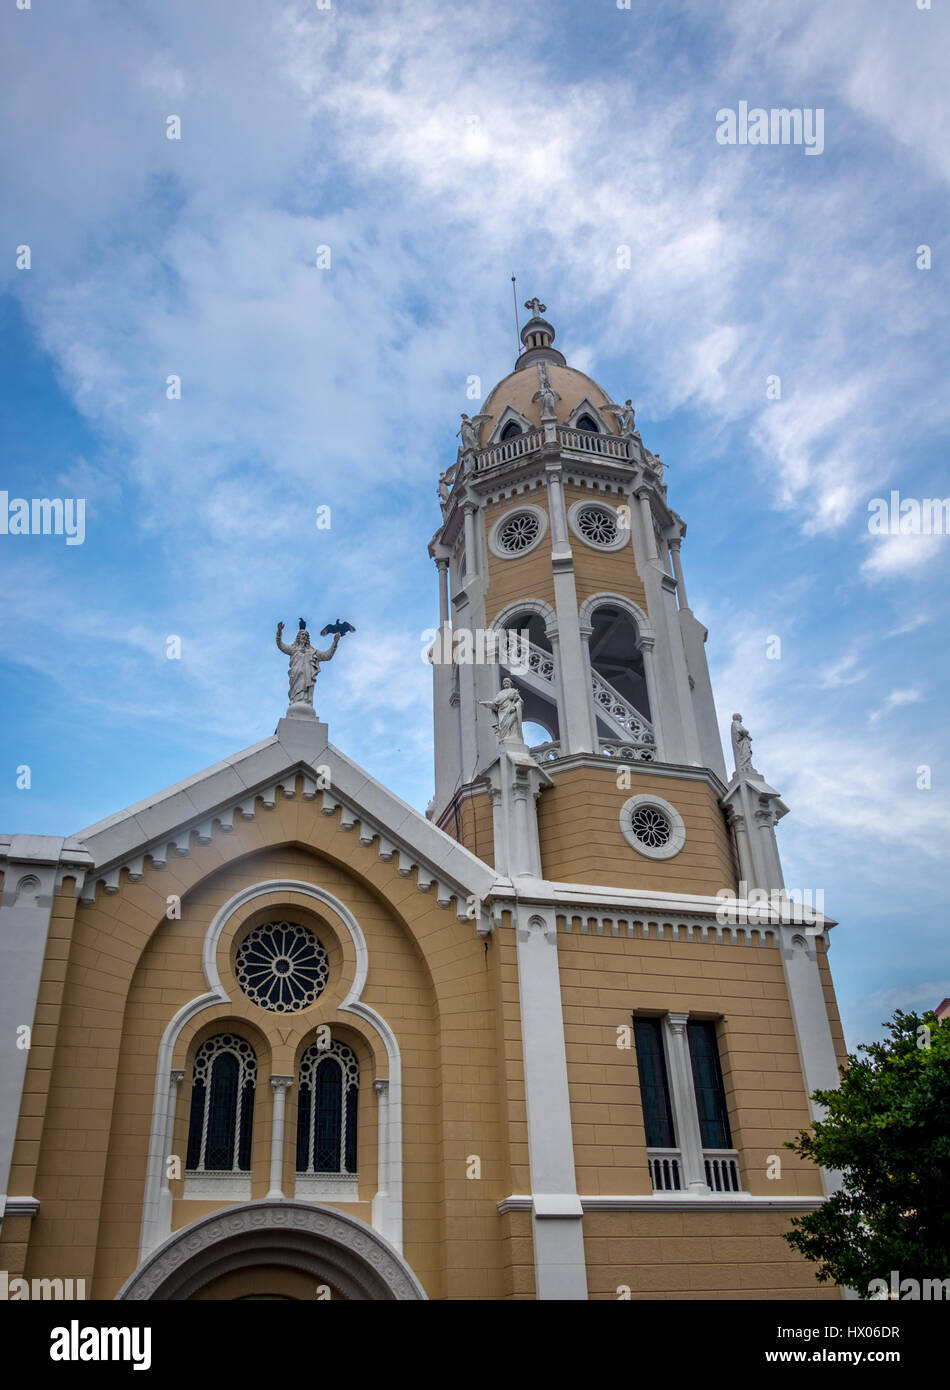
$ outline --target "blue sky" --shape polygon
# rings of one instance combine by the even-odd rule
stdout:
[[[822,890],[835,928],[831,954],[849,1045],[874,1035],[895,1006],[928,1007],[950,992],[948,912],[947,537],[870,537],[867,501],[896,487],[905,498],[948,496],[947,189],[950,153],[943,59],[950,43],[946,5],[887,0],[607,3],[330,3],[38,1],[2,15],[4,167],[0,405],[4,445],[1,485],[12,496],[86,497],[86,541],[0,535],[1,829],[68,834],[271,733],[286,703],[286,667],[273,645],[275,621],[350,619],[358,629],[320,678],[317,705],[339,747],[421,809],[431,793],[430,673],[420,659],[423,632],[437,615],[437,582],[425,546],[438,521],[435,481],[452,460],[470,374],[487,390],[512,367],[515,347],[510,278],[546,303],[568,360],[635,405],[645,442],[669,464],[670,501],[690,525],[683,558],[692,607],[705,622],[720,721],[739,709],[754,736],[755,760],[792,809],[779,831],[788,884]],[[823,109],[824,148],[718,145],[717,110],[738,105]],[[17,271],[13,247],[27,244],[33,267]],[[182,378],[181,400],[165,399],[169,374]],[[316,530],[317,506],[331,506],[331,529]],[[170,634],[182,638],[181,660],[165,659]],[[181,140],[165,138],[169,115],[181,117]],[[767,659],[767,637],[781,637],[782,659]],[[21,764],[32,768],[30,790],[15,788]],[[921,244],[931,246],[932,269],[916,268]],[[316,247],[330,247],[330,268],[316,268]],[[771,375],[781,377],[781,400],[766,398]]]

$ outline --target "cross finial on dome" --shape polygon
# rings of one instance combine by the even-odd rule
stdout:
[[[519,332],[524,349],[516,362],[516,370],[520,370],[538,361],[544,361],[561,366],[566,365],[563,355],[552,346],[555,336],[555,329],[543,316],[547,307],[537,296],[525,301],[525,307],[532,312],[532,316]]]

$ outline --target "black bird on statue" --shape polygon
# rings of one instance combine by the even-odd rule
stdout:
[[[355,632],[355,627],[348,622],[344,620],[337,619],[335,622],[327,625],[322,629],[320,635],[323,636],[330,634],[344,635],[348,632]]]

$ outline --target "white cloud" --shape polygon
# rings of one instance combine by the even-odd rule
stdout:
[[[893,710],[909,704],[919,703],[923,697],[922,693],[916,689],[898,689],[890,692],[883,706],[871,712],[868,722],[873,726]]]
[[[869,538],[870,551],[861,566],[861,574],[870,581],[880,581],[902,576],[925,578],[929,576],[931,563],[948,544],[947,537],[931,535],[890,535]]]
[[[820,681],[821,687],[830,689],[841,686],[854,684],[864,679],[867,674],[866,670],[855,670],[860,656],[857,651],[853,650],[847,653],[824,673]]]

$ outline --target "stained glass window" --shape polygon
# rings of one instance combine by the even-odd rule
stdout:
[[[256,1072],[256,1057],[249,1043],[238,1035],[222,1034],[207,1040],[199,1049],[195,1058],[186,1165],[189,1172],[250,1172],[251,1143]]]
[[[296,1164],[297,1173],[357,1173],[357,1124],[359,1065],[353,1050],[337,1040],[325,1048],[317,1042],[309,1047],[301,1060],[298,1105]]]

